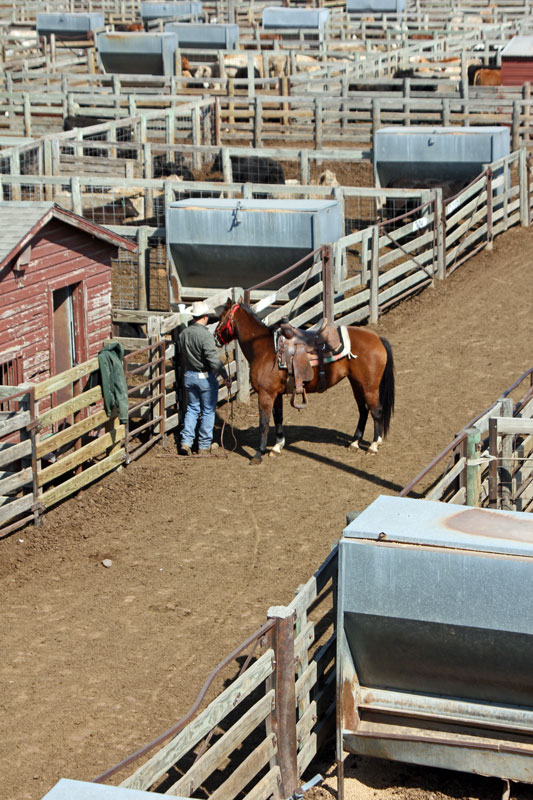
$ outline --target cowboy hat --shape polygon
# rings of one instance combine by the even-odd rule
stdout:
[[[205,301],[196,301],[185,311],[190,315],[195,318],[199,318],[205,316],[210,316],[214,313],[209,307]]]

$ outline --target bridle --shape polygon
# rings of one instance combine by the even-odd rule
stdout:
[[[221,346],[227,344],[235,338],[234,321],[234,316],[240,304],[235,302],[229,311],[226,320],[222,325],[220,322],[215,331],[215,337],[218,345]],[[223,334],[227,334],[227,338],[223,338]]]

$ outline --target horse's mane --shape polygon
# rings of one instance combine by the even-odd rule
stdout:
[[[262,320],[260,318],[256,312],[248,305],[241,301],[240,306],[244,310],[253,318],[267,330],[272,334],[272,329]]]

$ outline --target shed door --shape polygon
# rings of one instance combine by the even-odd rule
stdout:
[[[81,285],[72,285],[53,291],[53,298],[54,357],[56,375],[69,369],[80,362],[80,345],[77,334],[76,320],[80,318],[81,309],[76,307],[82,300]],[[57,402],[64,402],[72,397],[72,387],[69,386],[57,392]]]

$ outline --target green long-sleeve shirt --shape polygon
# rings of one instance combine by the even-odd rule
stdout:
[[[216,372],[226,379],[227,375],[226,369],[219,357],[213,335],[203,324],[193,322],[181,332],[179,339],[183,368],[199,372]]]

